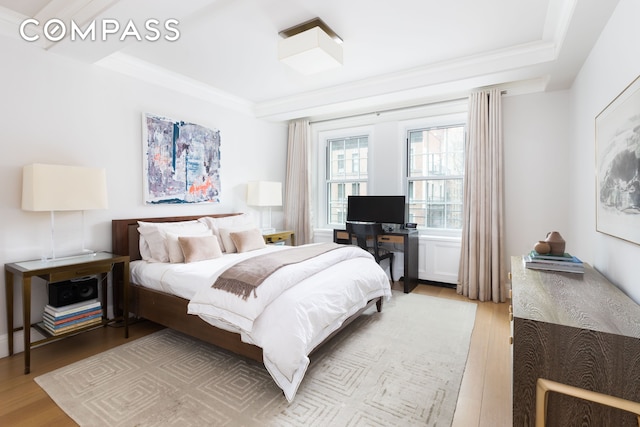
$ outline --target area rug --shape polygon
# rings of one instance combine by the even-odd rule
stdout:
[[[382,313],[369,310],[311,356],[311,364],[293,402],[288,403],[263,366],[169,329],[165,329],[36,378],[35,380],[67,414],[81,426],[407,426],[451,426],[475,320],[475,304],[420,295],[394,292],[393,298],[384,304]]]

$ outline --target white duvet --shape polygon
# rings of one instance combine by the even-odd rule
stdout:
[[[256,290],[256,298],[252,294],[245,300],[234,294],[211,287],[217,277],[228,267],[244,259],[277,250],[288,250],[292,247],[278,246],[269,246],[264,249],[241,254],[227,254],[218,259],[187,264],[174,264],[134,262],[131,267],[132,280],[189,299],[188,312],[198,316],[215,326],[240,333],[243,341],[262,347],[265,366],[285,395],[288,401],[292,401],[309,364],[308,354],[330,334],[341,326],[345,319],[364,307],[370,299],[382,296],[388,299],[392,294],[387,276],[370,254],[355,246],[347,246],[327,252],[310,260],[282,267],[262,283]]]

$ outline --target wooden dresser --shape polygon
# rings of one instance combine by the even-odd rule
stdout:
[[[540,377],[581,388],[640,402],[640,305],[637,304],[590,266],[585,264],[585,274],[560,273],[526,269],[521,256],[513,256],[511,261],[513,320],[513,427],[535,426],[536,381]],[[547,427],[590,426],[639,426],[635,416],[627,412],[556,393],[550,393],[548,397],[547,416]]]

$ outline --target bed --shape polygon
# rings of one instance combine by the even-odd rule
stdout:
[[[326,248],[319,244],[290,247],[257,244],[254,234],[257,230],[243,214],[214,214],[216,215],[119,219],[112,221],[112,252],[130,257],[129,311],[135,315],[187,334],[263,364],[288,400],[292,401],[309,363],[309,355],[371,306],[381,312],[383,300],[391,297],[390,285],[386,274],[369,254],[356,246],[328,244]],[[256,266],[265,258],[288,258],[306,250],[316,253],[313,257],[294,263],[282,265],[254,288],[241,294],[216,286],[233,270],[245,265]],[[211,241],[210,237],[180,235],[182,225],[200,229],[194,222],[205,224],[224,251],[221,256],[201,259],[199,250],[188,249],[194,242]],[[154,259],[148,247],[162,247],[147,233],[147,229],[161,228],[166,252]],[[114,284],[114,295],[122,295],[121,282]],[[230,235],[238,245],[233,251],[229,249]],[[114,298],[114,311],[120,315],[122,309]],[[177,238],[183,251],[175,250]],[[188,257],[180,262],[179,256]]]

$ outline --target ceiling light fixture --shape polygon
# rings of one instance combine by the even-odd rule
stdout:
[[[301,73],[307,75],[313,74],[342,66],[343,62],[342,39],[318,17],[311,20],[282,31],[278,33],[284,38],[278,42],[279,60]]]

